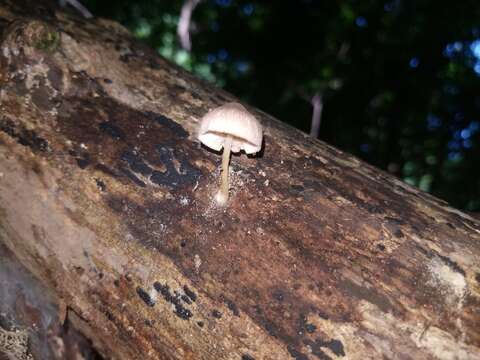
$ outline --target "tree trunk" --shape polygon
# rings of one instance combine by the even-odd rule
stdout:
[[[216,207],[214,197],[219,185],[221,156],[200,146],[195,135],[199,119],[210,109],[236,98],[191,76],[137,42],[120,25],[101,19],[85,20],[56,11],[38,1],[4,0],[0,6],[1,53],[0,58],[0,241],[48,290],[60,313],[55,320],[61,323],[67,318],[106,358],[119,359],[450,359],[480,359],[480,222],[473,218],[371,166],[283,124],[263,112],[250,108],[265,127],[264,149],[258,157],[234,156],[231,161],[231,196],[227,207]],[[24,321],[30,335],[42,329]]]

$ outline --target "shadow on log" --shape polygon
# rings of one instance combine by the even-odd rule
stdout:
[[[119,25],[102,19],[84,20],[57,11],[39,2],[8,0],[0,5],[1,54],[0,59],[0,242],[43,284],[60,314],[54,318],[61,327],[65,318],[74,319],[74,325],[105,358],[122,359],[380,359],[480,359],[480,223],[473,218],[375,168],[283,124],[263,112],[250,108],[265,128],[265,149],[257,158],[233,157],[231,170],[232,186],[228,207],[217,207],[213,198],[218,187],[220,156],[202,148],[194,136],[199,119],[210,109],[235,98],[185,73],[136,41]],[[33,337],[43,330],[18,319]]]

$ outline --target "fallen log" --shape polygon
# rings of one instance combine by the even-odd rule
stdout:
[[[221,156],[201,146],[195,137],[199,120],[209,110],[236,98],[193,77],[132,38],[120,25],[103,19],[81,19],[56,10],[43,1],[7,0],[0,4],[1,57],[0,61],[0,242],[47,288],[59,310],[58,321],[70,320],[104,357],[116,359],[381,359],[480,359],[480,221],[325,143],[315,140],[256,109],[248,108],[264,126],[264,146],[258,157],[234,156],[231,162],[231,195],[227,206],[218,206],[214,199],[219,181]]]

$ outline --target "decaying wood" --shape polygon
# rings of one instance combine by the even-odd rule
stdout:
[[[55,297],[61,319],[68,317],[105,357],[117,359],[417,359],[480,359],[480,222],[440,201],[356,159],[283,124],[258,110],[252,109],[265,128],[264,150],[258,157],[234,156],[231,163],[232,190],[228,207],[218,208],[213,199],[218,187],[220,156],[200,146],[194,135],[199,118],[210,109],[235,98],[200,81],[157,56],[155,52],[139,44],[118,24],[99,19],[87,20],[57,12],[37,1],[7,0],[0,5],[1,52],[0,57],[0,236],[0,241]]]
[[[70,313],[69,319],[65,319],[66,311],[66,304],[55,300],[55,295],[28,272],[17,260],[13,253],[0,244],[0,355],[0,359],[17,360],[42,359],[54,360],[67,359],[78,359],[91,360],[100,358],[96,350],[92,347],[92,343],[75,329],[75,313]]]

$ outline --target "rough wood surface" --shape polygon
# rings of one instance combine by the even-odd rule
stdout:
[[[265,129],[264,151],[257,157],[234,156],[232,160],[232,194],[228,207],[218,208],[212,200],[218,186],[220,156],[200,146],[194,137],[199,118],[211,108],[236,99],[178,69],[135,40],[119,25],[102,19],[85,20],[67,15],[36,1],[10,0],[0,3],[0,29],[2,36],[0,59],[0,241],[48,288],[80,329],[104,356],[115,359],[410,359],[480,359],[480,225],[479,221],[359,160],[295,130],[253,108]]]
[[[0,360],[59,360],[63,359],[74,360],[98,360],[99,356],[88,339],[83,336],[75,329],[76,319],[74,314],[66,318],[66,304],[54,300],[56,297],[49,288],[43,285],[34,277],[29,272],[5,246],[0,243]]]

